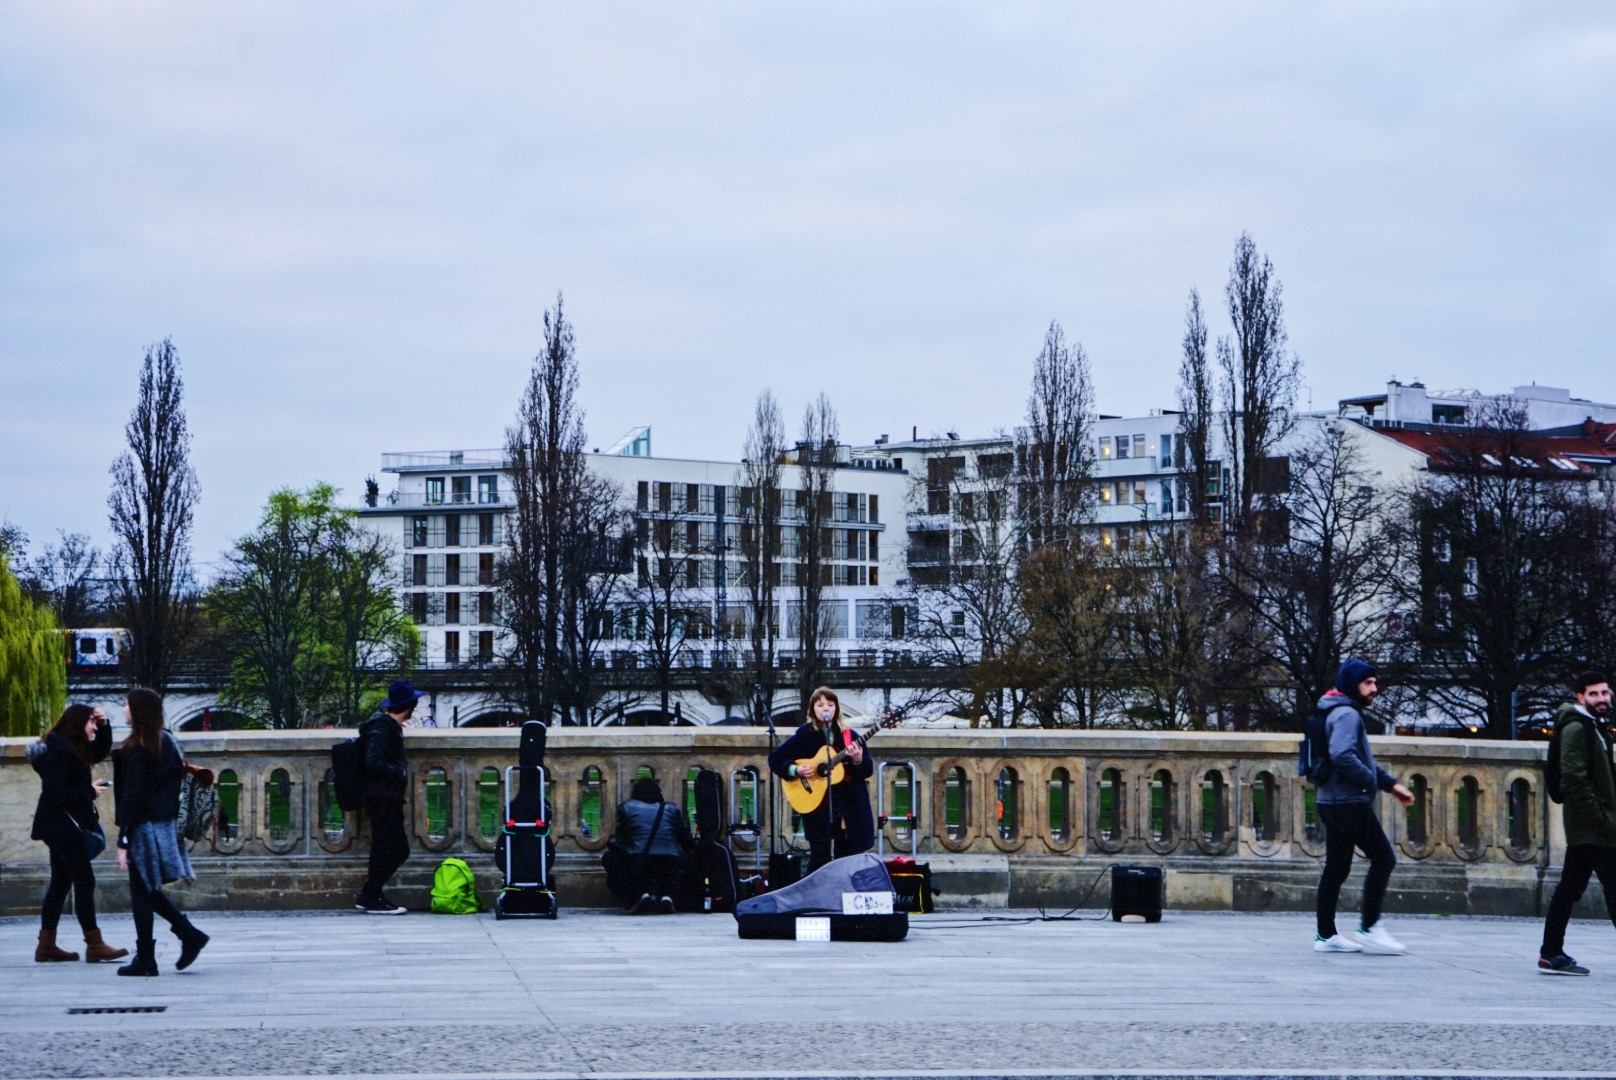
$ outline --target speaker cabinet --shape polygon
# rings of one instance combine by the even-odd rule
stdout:
[[[1164,893],[1162,868],[1153,866],[1113,865],[1112,871],[1111,908],[1113,921],[1119,921],[1126,915],[1142,916],[1149,924],[1161,921]]]

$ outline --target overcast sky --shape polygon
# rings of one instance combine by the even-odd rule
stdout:
[[[604,447],[632,426],[650,423],[659,455],[736,458],[755,394],[771,386],[791,419],[823,388],[852,442],[911,431],[985,433],[1017,423],[1045,325],[1055,318],[1091,355],[1101,411],[1133,414],[1172,404],[1186,294],[1198,286],[1222,332],[1221,292],[1236,236],[1247,229],[1281,276],[1291,337],[1316,407],[1379,388],[1389,376],[1495,391],[1533,380],[1616,401],[1616,5],[1458,2],[1079,4],[1068,3],[76,4],[0,4],[0,514],[42,542],[61,527],[106,539],[105,497],[144,346],[171,335],[182,357],[201,497],[194,546],[203,567],[252,524],[271,489],[328,480],[357,498],[384,451],[498,446],[559,289],[576,330],[590,443]]]

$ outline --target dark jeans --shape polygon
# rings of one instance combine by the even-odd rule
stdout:
[[[176,932],[189,924],[184,916],[159,888],[149,889],[131,861],[128,871],[131,907],[136,930],[137,946],[149,947],[153,944],[154,914],[162,916]]]
[[[57,928],[70,886],[75,900],[75,913],[82,930],[89,932],[97,929],[94,893],[95,879],[91,863],[82,839],[46,841],[50,857],[50,877],[41,912],[41,929],[54,932]]]
[[[621,868],[615,880],[608,881],[616,898],[625,909],[631,908],[646,892],[656,898],[667,897],[678,899],[686,873],[687,861],[678,856],[631,853],[621,856]]]
[[[1371,863],[1366,877],[1360,914],[1360,926],[1365,929],[1371,928],[1379,919],[1382,899],[1397,858],[1370,803],[1318,804],[1317,813],[1326,830],[1326,857],[1317,893],[1316,908],[1318,936],[1328,939],[1336,934],[1336,912],[1341,888],[1350,871],[1355,848],[1361,849]]]
[[[409,858],[410,848],[404,826],[403,801],[398,799],[366,798],[365,804],[371,827],[371,841],[367,877],[361,896],[365,900],[375,900],[380,898],[384,885]]]
[[[1599,845],[1569,845],[1559,881],[1549,903],[1540,955],[1551,958],[1563,954],[1566,929],[1573,907],[1582,897],[1592,876],[1597,875],[1604,893],[1606,909],[1612,923],[1616,926],[1616,848]]]

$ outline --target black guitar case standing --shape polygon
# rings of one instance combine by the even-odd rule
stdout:
[[[527,721],[521,729],[515,794],[506,791],[500,835],[496,842],[495,859],[505,878],[495,904],[496,918],[529,917],[555,918],[558,910],[554,891],[553,874],[556,847],[551,834],[552,806],[541,793],[547,729],[540,721]],[[544,821],[542,830],[533,823]]]
[[[894,914],[843,914],[843,893],[894,892],[886,866],[878,856],[867,853],[834,860],[796,883],[737,903],[735,913],[740,938],[796,938],[796,919],[805,916],[829,917],[831,941],[901,941],[907,936],[908,914],[894,909]]]
[[[691,910],[729,912],[734,910],[739,887],[733,854],[726,843],[723,798],[723,777],[713,770],[701,769],[695,780],[696,830],[696,848],[687,903]]]

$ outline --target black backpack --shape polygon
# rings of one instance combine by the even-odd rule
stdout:
[[[1544,787],[1551,801],[1558,804],[1563,803],[1562,777],[1560,763],[1562,735],[1566,725],[1580,722],[1584,732],[1590,757],[1602,751],[1593,723],[1579,713],[1568,718],[1564,725],[1557,723],[1555,731],[1549,742],[1547,758],[1544,765]]]
[[[359,737],[346,739],[333,745],[331,752],[335,799],[339,808],[345,812],[355,812],[363,809],[365,770],[365,741],[362,733]]]
[[[1327,723],[1330,715],[1337,709],[1351,705],[1351,701],[1343,701],[1325,708],[1315,708],[1304,721],[1303,736],[1298,745],[1298,774],[1315,787],[1321,786],[1328,781],[1333,773],[1333,764],[1329,756]]]

